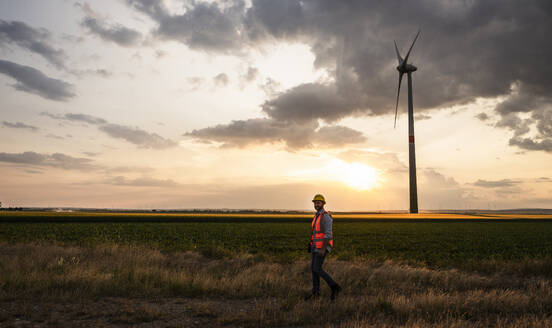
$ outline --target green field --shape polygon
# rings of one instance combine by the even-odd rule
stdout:
[[[0,240],[10,243],[42,241],[83,246],[91,246],[107,243],[145,246],[167,252],[193,250],[215,258],[238,253],[249,253],[274,258],[280,261],[292,261],[304,257],[310,231],[310,218],[303,215],[288,216],[266,215],[216,215],[204,216],[192,215],[77,213],[3,213],[0,217]],[[422,214],[411,220],[382,218],[375,215],[370,218],[352,218],[335,216],[334,225],[334,247],[332,257],[343,260],[359,258],[384,260],[393,259],[433,266],[463,266],[473,261],[490,260],[516,260],[549,258],[552,253],[552,220],[546,218],[537,220],[525,219],[516,220],[496,218],[484,220],[453,217],[445,219],[424,219]]]
[[[180,327],[202,326],[209,327],[308,327],[317,326],[346,328],[363,327],[552,327],[552,219],[548,216],[531,216],[472,214],[334,214],[334,250],[323,266],[342,285],[343,291],[336,302],[329,302],[329,287],[322,284],[321,300],[305,302],[303,296],[313,288],[306,245],[309,239],[311,215],[307,214],[104,213],[0,212],[0,326],[105,327],[137,326]]]

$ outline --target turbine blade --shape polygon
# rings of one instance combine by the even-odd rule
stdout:
[[[395,41],[394,42],[395,48],[398,61],[398,64],[401,65],[403,61],[403,58],[401,57]]]
[[[417,33],[411,46],[405,57],[404,61],[406,62],[407,61],[411,51],[421,31],[422,30],[418,30],[418,33]]]
[[[397,116],[398,104],[400,92],[402,78],[404,73],[400,72],[399,73],[398,91],[397,93],[396,106],[395,117],[394,128],[396,128],[396,122]]]

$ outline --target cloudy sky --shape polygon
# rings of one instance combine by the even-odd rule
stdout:
[[[136,208],[237,208],[310,209],[313,194],[324,193],[330,210],[380,210],[408,208],[408,152],[406,83],[401,94],[397,127],[393,128],[398,76],[393,39],[404,56],[418,29],[422,31],[409,60],[419,68],[413,75],[419,205],[421,209],[439,209],[552,207],[552,42],[552,2],[505,0],[466,1],[266,0],[230,1],[142,0],[76,1],[0,0],[0,200],[4,206],[58,206]]]

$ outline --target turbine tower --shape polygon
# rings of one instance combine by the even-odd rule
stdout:
[[[414,131],[413,99],[412,92],[412,73],[417,70],[417,67],[407,62],[411,51],[420,33],[419,29],[404,59],[400,55],[400,54],[395,41],[395,47],[398,63],[397,69],[399,73],[399,77],[397,97],[396,103],[395,120],[394,127],[396,127],[397,111],[401,85],[403,74],[407,73],[408,83],[408,112],[409,158],[409,165],[410,209],[410,213],[418,213],[417,185],[416,172],[415,150]]]

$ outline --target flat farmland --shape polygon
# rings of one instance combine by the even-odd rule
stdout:
[[[311,275],[306,247],[310,233],[311,214],[201,213],[0,212],[0,326],[97,327],[313,327],[552,327],[552,217],[543,215],[449,214],[380,214],[336,213],[334,217],[335,247],[323,267],[342,285],[343,290],[336,302],[329,302],[329,289],[322,283],[322,297],[312,303],[302,299],[311,289]]]
[[[229,256],[233,254],[246,253],[273,258],[279,261],[292,261],[304,257],[310,234],[311,214],[225,214],[203,213],[199,214],[151,213],[21,212],[17,213],[3,212],[0,216],[0,240],[8,243],[51,242],[67,245],[90,246],[105,244],[140,245],[166,252],[177,251],[196,251],[211,257]],[[433,266],[463,267],[482,260],[509,260],[540,259],[550,257],[552,253],[552,215],[444,214],[334,214],[334,247],[332,257],[343,260],[359,258],[383,260],[391,259]]]

